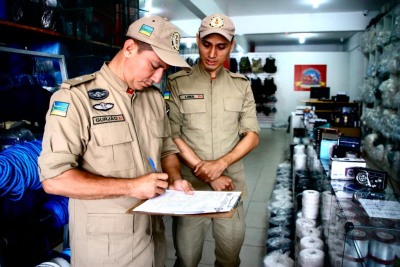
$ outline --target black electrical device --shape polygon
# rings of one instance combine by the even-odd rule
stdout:
[[[378,171],[373,169],[360,167],[353,167],[355,168],[351,168],[355,178],[356,183],[360,185],[373,191],[381,191],[386,189],[388,180],[388,173],[386,172]]]

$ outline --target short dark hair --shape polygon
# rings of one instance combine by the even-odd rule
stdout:
[[[140,53],[144,51],[153,51],[153,49],[150,44],[147,43],[136,39],[131,37],[127,36],[125,41],[129,39],[133,40],[138,46],[138,52]]]

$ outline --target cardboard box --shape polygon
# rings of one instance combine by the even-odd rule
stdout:
[[[355,178],[354,173],[351,168],[354,167],[366,167],[366,163],[364,159],[360,158],[331,158],[329,166],[329,170],[330,178],[333,179],[352,180]]]

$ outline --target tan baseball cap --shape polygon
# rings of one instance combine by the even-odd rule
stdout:
[[[180,34],[178,30],[174,25],[163,18],[158,16],[151,16],[149,17],[144,17],[132,23],[129,27],[126,35],[133,38],[144,42],[150,44],[157,56],[162,60],[169,65],[180,67],[186,70],[192,69],[179,53],[180,39]]]
[[[229,17],[222,14],[212,14],[214,15],[210,15],[203,19],[201,25],[199,29],[199,34],[200,38],[202,38],[210,34],[215,33],[219,34],[225,37],[227,40],[232,41],[235,34],[235,27],[232,21]]]

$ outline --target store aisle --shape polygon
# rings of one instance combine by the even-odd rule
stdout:
[[[257,148],[247,155],[244,162],[248,181],[249,198],[244,201],[246,213],[246,237],[241,252],[242,267],[255,267],[262,266],[262,260],[265,254],[265,249],[266,233],[268,225],[267,210],[267,206],[270,195],[275,183],[275,177],[278,164],[284,161],[285,151],[289,146],[289,142],[288,135],[285,130],[262,129],[260,135],[260,142]],[[210,230],[206,239],[201,262],[199,267],[213,266],[214,260],[214,243]],[[168,254],[167,267],[172,267],[174,263],[175,255],[172,238],[172,217],[165,217],[166,228],[168,247]]]

